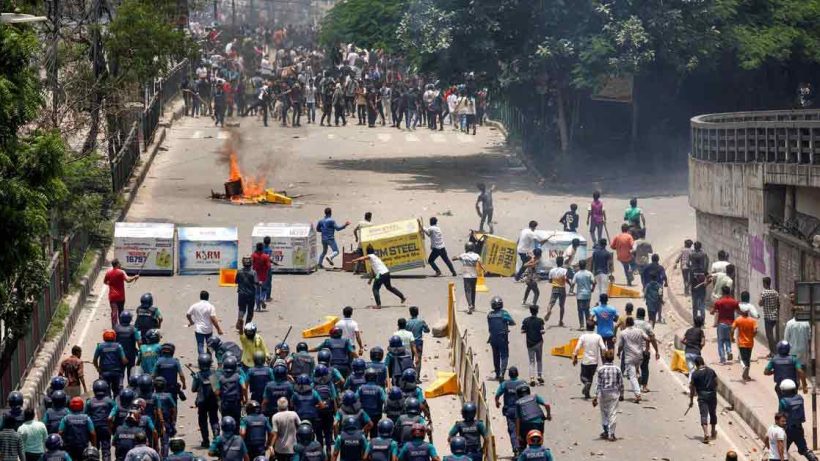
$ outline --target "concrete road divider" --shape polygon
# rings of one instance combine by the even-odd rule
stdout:
[[[641,298],[642,294],[641,290],[610,283],[607,295],[610,299],[617,298]]]
[[[685,359],[685,355],[683,350],[673,349],[672,352],[672,356],[670,362],[670,369],[673,371],[678,371],[682,373],[689,373],[689,369]]]
[[[557,356],[562,357],[571,358],[578,341],[578,338],[573,338],[567,344],[560,346],[551,348],[551,356]],[[579,355],[583,355],[583,350],[582,347],[579,351]]]
[[[313,338],[318,337],[329,336],[331,330],[340,319],[336,316],[325,316],[325,321],[319,325],[303,330],[302,335],[303,338]]]
[[[460,392],[457,375],[453,372],[437,372],[437,377],[424,392],[425,398],[433,398],[448,395],[458,394]]]

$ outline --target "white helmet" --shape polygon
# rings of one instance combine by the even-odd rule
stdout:
[[[779,386],[781,391],[791,391],[796,389],[797,388],[796,384],[793,380],[789,379],[785,379],[781,381]]]

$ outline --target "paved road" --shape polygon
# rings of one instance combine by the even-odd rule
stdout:
[[[495,183],[496,234],[514,239],[529,219],[537,219],[543,228],[553,228],[571,201],[586,206],[588,190],[577,190],[580,195],[550,192],[562,187],[539,186],[514,157],[504,150],[500,133],[485,127],[476,137],[449,131],[432,133],[424,129],[412,132],[387,128],[344,127],[263,128],[258,120],[243,118],[237,131],[243,140],[239,150],[243,171],[267,176],[269,186],[301,197],[293,207],[241,206],[210,200],[210,190],[221,191],[229,169],[219,151],[228,133],[210,125],[209,119],[184,118],[168,132],[167,150],[160,152],[126,220],[131,221],[171,221],[180,225],[239,226],[241,250],[250,251],[250,231],[256,222],[316,222],[325,206],[332,206],[337,220],[357,222],[366,211],[372,211],[376,222],[438,215],[451,255],[460,252],[470,228],[478,225],[473,207],[477,182]],[[640,406],[626,402],[621,407],[619,436],[624,440],[614,444],[595,440],[600,429],[597,411],[581,399],[577,373],[566,358],[546,358],[548,385],[537,390],[553,404],[554,421],[548,424],[546,439],[560,459],[588,459],[594,455],[612,459],[638,454],[639,459],[713,459],[739,439],[732,433],[706,448],[698,439],[700,428],[692,412],[682,425],[686,401],[679,383],[661,364],[653,365],[650,387],[653,391]],[[366,309],[372,302],[365,280],[347,273],[323,271],[312,275],[275,276],[273,287],[275,301],[268,312],[257,317],[261,334],[271,347],[292,324],[296,332],[346,305],[353,306],[368,345],[385,344],[397,318],[407,313],[389,293],[383,295],[388,308],[377,311]],[[235,292],[218,286],[215,276],[144,277],[129,288],[129,307],[135,306],[140,292],[151,291],[165,315],[164,338],[175,342],[182,362],[195,361],[193,332],[185,328],[184,310],[196,300],[200,289],[208,289],[226,326],[235,321]],[[683,196],[673,195],[642,198],[656,250],[669,255],[685,237],[694,234],[694,215]],[[491,293],[479,295],[477,315],[458,313],[485,376],[491,367],[486,345],[486,312],[491,294],[503,295],[512,314],[519,323],[526,313],[518,304],[524,287],[506,279],[489,279]],[[428,278],[432,271],[428,268],[403,273],[394,281],[431,324],[445,315],[447,277]],[[90,354],[109,318],[105,290],[99,280],[94,288],[99,300],[86,309],[68,345],[80,343]],[[456,399],[449,397],[432,402],[438,435],[455,418]],[[431,360],[422,373],[430,379],[435,369],[446,369],[447,345],[431,339],[425,355]],[[190,445],[198,444],[194,410],[186,407],[181,412],[180,430]],[[526,356],[521,335],[512,334],[512,361],[526,373]],[[572,329],[555,327],[554,319],[548,333],[549,345],[563,344],[578,333]],[[619,215],[631,194],[607,195],[603,185],[607,208]],[[510,453],[501,420],[494,425],[501,454]],[[576,327],[574,297],[568,301],[568,325]],[[340,244],[352,245],[351,230],[339,234]],[[488,380],[488,389],[494,391],[497,384]],[[298,340],[293,334],[289,341],[292,345]],[[579,176],[587,173],[579,164]]]

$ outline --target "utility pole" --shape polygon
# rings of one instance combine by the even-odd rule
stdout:
[[[49,49],[49,55],[47,61],[48,85],[52,93],[52,105],[51,109],[52,125],[56,128],[58,123],[57,110],[59,103],[59,92],[58,75],[59,67],[58,46],[60,33],[61,15],[61,5],[60,0],[51,0],[49,3],[48,17],[52,27],[51,34],[51,43]]]

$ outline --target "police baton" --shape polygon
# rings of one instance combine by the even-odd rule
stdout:
[[[686,416],[692,408],[693,407],[693,403],[691,401],[687,409],[684,414],[684,416]]]
[[[185,364],[184,366],[191,372],[194,377],[196,376],[197,372],[193,369],[191,364]]]

